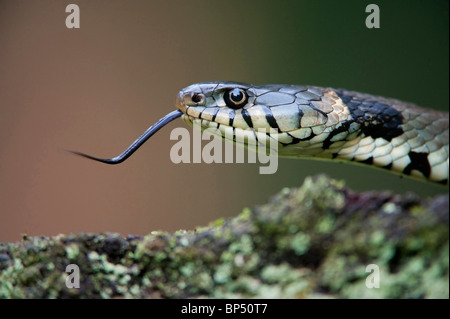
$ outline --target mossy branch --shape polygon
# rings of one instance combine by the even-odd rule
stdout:
[[[178,231],[174,233],[154,232],[144,237],[130,236],[124,238],[117,234],[73,234],[50,237],[25,237],[20,243],[0,243],[0,298],[109,298],[113,297],[140,298],[256,297],[265,298],[449,298],[449,195],[442,195],[426,201],[413,194],[397,195],[387,192],[354,192],[345,187],[344,183],[321,176],[306,179],[301,187],[283,190],[264,205],[245,210],[235,218],[215,221],[210,226],[190,231]],[[80,272],[80,288],[66,288],[66,267],[69,263],[78,265]],[[378,265],[380,272],[380,288],[367,288],[366,281],[369,274],[365,268],[370,264]]]

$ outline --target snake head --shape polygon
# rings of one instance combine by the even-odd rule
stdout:
[[[311,100],[320,101],[319,92],[309,92],[307,87],[302,87],[286,85],[265,85],[261,86],[232,82],[211,82],[191,85],[180,91],[177,97],[176,106],[183,114],[182,118],[189,125],[197,124],[204,130],[209,128],[218,129],[223,133],[225,128],[232,128],[238,137],[244,131],[267,131],[271,137],[282,143],[291,144],[296,137],[289,135],[291,131],[302,139],[312,137],[312,126],[321,125],[327,119],[319,111],[311,109],[309,105]],[[307,114],[306,118],[302,119],[303,112]],[[255,134],[255,139],[259,138]]]
[[[195,121],[201,124],[202,129],[209,128],[231,127],[242,130],[252,129],[273,129],[280,132],[290,131],[299,128],[300,124],[298,107],[295,96],[289,92],[290,86],[274,85],[257,86],[234,82],[210,82],[191,85],[180,91],[177,96],[176,107],[184,113],[183,120],[191,126]]]
[[[236,123],[236,114],[238,118],[243,111],[251,107],[254,103],[255,95],[248,85],[240,83],[228,82],[209,82],[191,85],[183,89],[178,93],[176,101],[176,106],[180,111],[184,113],[183,120],[188,124],[192,126],[194,122],[201,124],[202,130],[209,127],[216,128],[220,125],[242,128],[243,129],[248,128],[243,118],[241,123]]]
[[[278,130],[275,130],[271,123],[276,125],[275,121],[271,116],[272,113],[267,105],[257,104],[258,94],[270,93],[271,89],[267,87],[263,89],[259,87],[237,82],[210,82],[196,84],[186,87],[178,93],[176,101],[176,107],[183,113],[182,118],[189,126],[199,127],[202,131],[206,130],[213,135],[220,136],[224,139],[244,146],[253,149],[253,145],[273,145],[270,140],[276,139],[273,134],[277,134]],[[296,112],[295,114],[291,114],[291,118],[297,116]]]

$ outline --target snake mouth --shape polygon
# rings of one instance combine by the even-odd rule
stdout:
[[[256,152],[264,151],[266,155],[273,155],[277,154],[279,145],[276,137],[267,133],[265,130],[256,130],[252,128],[243,129],[238,127],[227,125],[204,119],[191,116],[187,114],[183,114],[181,117],[183,121],[195,130],[200,129],[204,134],[221,139],[226,142],[234,144]]]
[[[195,126],[201,128],[202,131],[206,129],[216,129],[221,125],[215,122],[200,118],[195,117],[187,114],[183,114],[182,116],[181,114],[181,119],[187,124],[192,127]],[[231,128],[233,127],[227,126]]]
[[[233,143],[255,151],[262,147],[265,149],[267,154],[277,152],[279,147],[274,148],[273,145],[278,143],[273,131],[268,131],[263,128],[257,130],[253,127],[247,124],[242,118],[242,110],[232,110],[228,108],[219,106],[207,107],[206,99],[203,94],[195,90],[179,91],[176,100],[176,108],[183,113],[180,117],[184,122],[195,130],[200,130],[208,135],[217,137],[227,142]],[[235,118],[242,119],[237,124]]]

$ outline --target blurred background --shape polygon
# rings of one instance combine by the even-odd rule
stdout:
[[[63,149],[77,150],[101,157],[113,157],[120,153],[149,126],[174,109],[175,96],[179,90],[193,83],[217,80],[229,80],[259,84],[270,83],[303,84],[344,88],[410,101],[426,107],[449,110],[449,1],[375,1],[381,12],[381,29],[366,29],[366,6],[374,1],[151,1],[61,1],[36,1],[0,0],[0,241],[17,241],[22,234],[47,236],[71,232],[114,232],[144,235],[154,230],[193,229],[221,217],[235,216],[244,208],[263,203],[282,188],[300,185],[306,176],[324,173],[338,179],[344,179],[355,190],[388,189],[401,193],[412,191],[424,197],[449,192],[447,187],[402,178],[380,170],[321,161],[280,159],[278,171],[275,175],[259,175],[259,164],[173,164],[168,154],[174,142],[168,138],[174,127],[188,127],[180,120],[176,120],[158,133],[122,165],[109,166],[71,155]],[[67,29],[65,8],[70,2],[80,6],[81,29]]]

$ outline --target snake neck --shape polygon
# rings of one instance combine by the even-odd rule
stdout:
[[[282,143],[279,155],[289,157],[315,157],[325,159],[334,159],[359,163],[386,169],[397,173],[448,185],[448,114],[440,112],[428,111],[409,103],[343,90],[332,90],[339,98],[333,105],[333,111],[327,114],[312,104],[313,110],[320,114],[315,116],[322,124],[312,127],[310,134],[298,134],[302,130],[286,133],[295,140]]]

